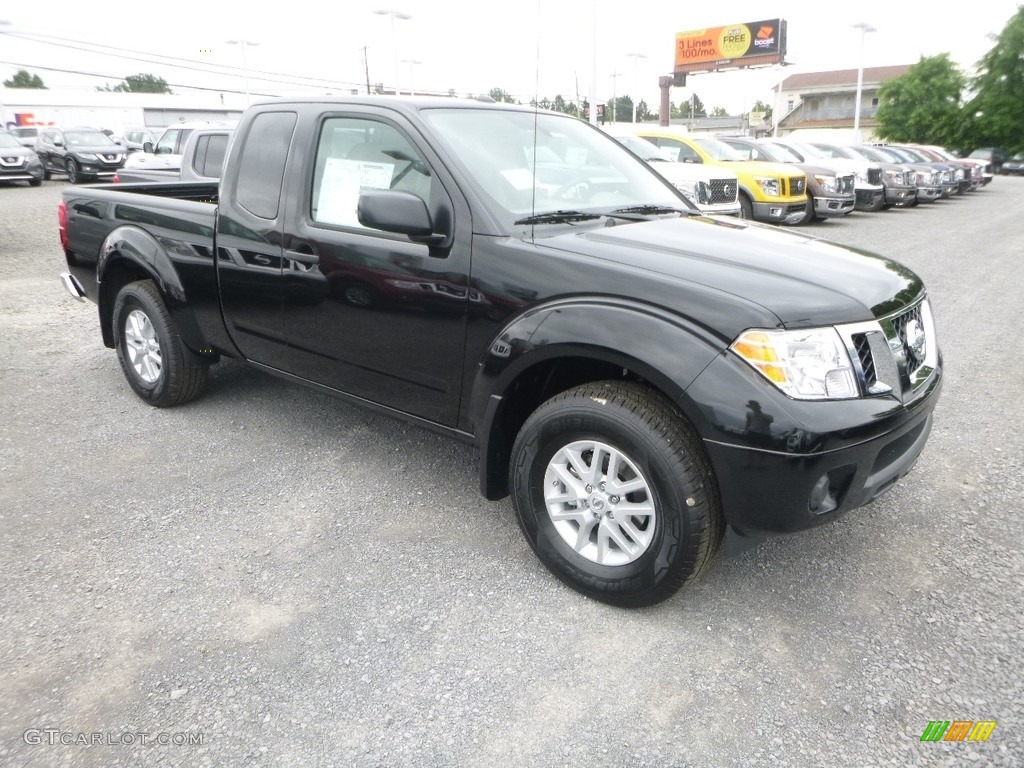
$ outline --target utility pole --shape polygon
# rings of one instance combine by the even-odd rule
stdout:
[[[364,55],[364,66],[366,82],[366,91],[367,95],[371,95],[371,90],[369,73],[368,68],[368,49],[366,45],[362,48]]]
[[[613,81],[612,117],[612,123],[616,123],[617,82],[617,78],[623,74],[616,71],[610,74]]]

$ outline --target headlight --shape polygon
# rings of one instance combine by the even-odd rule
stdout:
[[[785,331],[764,329],[754,329],[743,332],[729,348],[787,395],[799,399],[845,399],[858,397],[858,391],[851,361],[845,345],[834,328],[817,328],[813,329]]]
[[[904,175],[901,170],[885,169],[884,172],[885,177],[891,181],[902,184]]]
[[[780,196],[780,182],[778,178],[768,177],[755,177],[763,192],[767,196],[771,196],[776,197]]]
[[[90,161],[94,161],[98,160],[97,154],[89,153],[79,153],[79,158],[83,160]]]
[[[822,187],[825,192],[833,194],[838,193],[839,190],[836,178],[835,176],[815,175],[814,177],[818,184]]]
[[[692,203],[697,204],[699,201],[699,183],[694,181],[675,182],[675,187]]]

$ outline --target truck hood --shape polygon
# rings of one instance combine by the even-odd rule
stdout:
[[[584,229],[537,240],[538,245],[613,262],[679,281],[715,289],[738,300],[760,305],[787,327],[806,327],[866,321],[887,315],[918,298],[924,290],[921,280],[906,267],[877,255],[757,223],[735,219],[691,216],[683,219],[667,219]],[[622,294],[644,301],[640,280],[623,283]],[[681,306],[669,308],[689,314],[693,309]]]

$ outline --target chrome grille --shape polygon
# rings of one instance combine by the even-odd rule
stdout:
[[[24,156],[11,156],[7,157],[0,157],[0,164],[9,167],[19,167],[27,163],[27,158]]]
[[[794,177],[789,179],[790,190],[789,194],[795,196],[801,195],[805,193],[806,183],[806,179],[802,177]]]
[[[903,400],[907,399],[930,378],[938,363],[938,350],[930,308],[927,301],[922,301],[910,308],[876,321],[837,326],[851,357],[862,391],[869,396],[892,394]]]
[[[880,168],[868,168],[868,182],[871,184],[877,185],[881,183],[881,175],[882,173]]]
[[[732,203],[736,202],[738,193],[738,183],[730,179],[712,179],[709,183],[709,203],[713,204]]]
[[[837,176],[837,186],[840,193],[845,194],[853,193],[855,190],[855,176],[852,174],[844,176]]]

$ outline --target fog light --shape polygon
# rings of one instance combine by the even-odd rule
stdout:
[[[824,473],[815,484],[811,491],[809,498],[809,509],[812,514],[820,515],[832,511],[837,507],[837,503],[830,490],[830,479],[828,475]]]
[[[769,209],[770,217],[781,217],[783,213],[782,209],[773,207]]]

